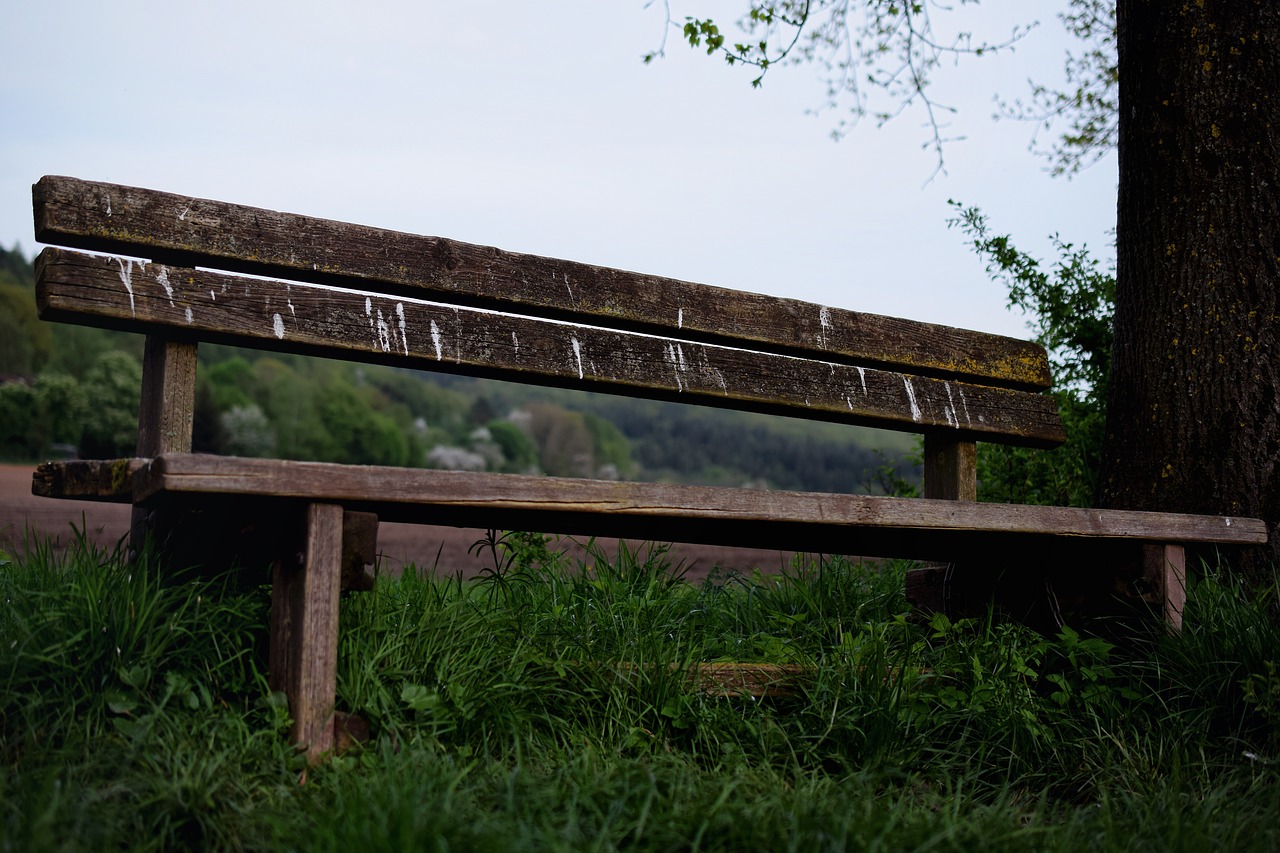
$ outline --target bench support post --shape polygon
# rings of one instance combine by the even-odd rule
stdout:
[[[950,438],[927,433],[924,438],[924,472],[923,493],[926,498],[949,500],[976,501],[976,443],[972,441],[958,441]]]
[[[270,623],[269,682],[272,690],[286,693],[293,722],[291,738],[313,762],[333,749],[333,715],[336,693],[339,598],[342,570],[343,509],[340,505],[312,503],[305,509],[305,531],[302,550],[291,556],[287,554],[281,557],[274,571]]]
[[[191,452],[194,412],[197,344],[177,342],[157,335],[148,335],[145,341],[137,452],[138,457],[150,458],[163,453]]]
[[[1143,575],[1147,588],[1151,590],[1152,604],[1159,606],[1166,624],[1171,631],[1180,633],[1182,626],[1182,617],[1186,599],[1185,547],[1181,545],[1158,544],[1143,546]]]
[[[923,496],[930,499],[976,501],[976,443],[971,441],[959,441],[943,435],[925,434],[924,442]],[[947,612],[950,607],[949,601],[951,577],[954,568],[953,564],[928,566],[909,571],[906,580],[906,597],[914,607],[927,612]]]
[[[191,452],[194,415],[197,345],[193,343],[180,343],[159,335],[148,335],[145,340],[136,456],[146,459],[165,453]],[[152,531],[158,540],[164,538],[174,519],[158,517],[168,515],[162,511],[151,512],[135,507],[132,517],[130,537],[130,552],[135,555],[140,551],[147,532]]]

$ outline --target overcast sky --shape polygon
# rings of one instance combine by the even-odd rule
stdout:
[[[41,0],[6,5],[0,40],[0,244],[34,252],[29,187],[43,174],[65,174],[332,218],[1004,334],[1026,335],[1025,320],[1007,311],[1004,288],[990,281],[958,231],[947,229],[948,197],[986,209],[996,229],[1041,253],[1051,232],[1108,256],[1115,211],[1114,156],[1071,181],[1051,178],[1027,149],[1033,128],[1016,122],[992,122],[995,95],[1025,96],[1028,76],[1056,80],[1068,39],[1054,15],[1060,4],[994,0],[961,10],[977,32],[997,40],[1037,15],[1042,23],[1013,54],[943,69],[936,97],[961,109],[948,132],[968,138],[946,148],[947,173],[929,181],[935,164],[919,114],[909,113],[881,130],[868,120],[841,143],[828,136],[839,116],[806,114],[822,102],[823,88],[812,67],[777,68],[759,91],[749,88],[749,75],[689,50],[671,33],[666,58],[646,66],[640,58],[663,41],[662,1],[646,10],[643,0],[340,2],[164,2]],[[676,13],[710,10],[729,20],[746,2],[672,0]]]

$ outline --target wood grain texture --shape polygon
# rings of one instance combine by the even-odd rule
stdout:
[[[162,334],[148,334],[145,338],[136,454],[140,457],[151,457],[167,452],[190,452],[195,413],[196,343],[176,341]],[[181,545],[175,538],[182,521],[179,514],[157,506],[149,511],[134,507],[130,532],[130,555],[141,554],[149,537],[162,551],[168,551]]]
[[[37,241],[188,266],[199,266],[348,287],[368,287],[380,292],[621,328],[712,343],[746,344],[756,349],[1032,390],[1049,387],[1048,363],[1043,348],[1026,341],[614,269],[511,252],[441,238],[421,236],[137,188],[51,176],[32,187]]]
[[[165,453],[191,451],[195,401],[195,387],[197,346],[193,343],[176,341],[160,335],[148,335],[144,345],[143,371],[138,430],[137,456],[150,457]]]
[[[270,630],[269,677],[272,690],[282,690],[288,695],[290,714],[293,719],[291,738],[314,762],[334,748],[333,716],[336,687],[339,596],[342,567],[343,508],[335,504],[311,503],[302,508],[304,531],[297,556],[283,555],[273,574],[272,607]]]
[[[645,684],[655,677],[664,677],[666,673],[683,670],[687,687],[720,698],[746,697],[769,698],[797,695],[815,678],[816,668],[811,666],[787,664],[721,662],[696,662],[686,668],[673,665],[649,666],[626,661],[618,661],[605,664],[591,664],[582,668],[599,674],[602,670],[616,682]],[[569,665],[575,669],[581,665]]]
[[[960,441],[935,433],[925,435],[923,476],[924,496],[931,499],[977,501],[977,445],[970,441]]]
[[[928,613],[948,613],[949,584],[947,576],[950,569],[949,565],[931,565],[907,570],[903,591],[907,602],[914,609]]]
[[[41,463],[33,473],[31,494],[43,497],[125,503],[131,502],[133,490],[133,474],[150,460],[142,458],[126,458],[113,460],[75,460]]]
[[[265,280],[47,248],[37,259],[37,301],[41,317],[138,331],[165,327],[176,339],[213,341],[509,380],[616,393],[916,432],[944,431],[959,439],[980,438],[1047,448],[1061,442],[1064,436],[1054,400],[1047,395],[611,330],[308,285]]]
[[[658,541],[671,541],[773,548],[782,546],[834,553],[950,560],[957,554],[996,548],[1065,548],[1073,542],[1163,542],[1255,544],[1266,540],[1265,526],[1255,519],[1030,506],[549,478],[192,455],[170,455],[152,461],[135,475],[135,498],[146,501],[281,499],[340,503],[350,509],[375,512],[384,520],[531,530],[551,533],[590,534]]]
[[[1172,544],[1144,545],[1143,552],[1143,576],[1150,593],[1150,602],[1162,616],[1169,629],[1174,632],[1181,632],[1186,598],[1185,546]]]

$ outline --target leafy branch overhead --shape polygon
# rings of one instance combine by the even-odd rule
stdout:
[[[979,446],[980,499],[1007,502],[1083,506],[1094,505],[1104,433],[1107,380],[1111,364],[1116,281],[1113,267],[1106,268],[1086,248],[1067,243],[1054,234],[1050,239],[1058,258],[1050,265],[1016,247],[1010,236],[993,233],[986,217],[979,209],[951,201],[955,213],[947,224],[964,232],[976,254],[986,261],[987,274],[1007,287],[1010,305],[1031,317],[1036,340],[1048,349],[1056,398],[1068,440],[1052,454],[985,443]]]
[[[739,38],[731,38],[716,18],[686,15],[679,24],[670,0],[663,0],[667,31],[676,28],[690,47],[723,57],[727,64],[753,69],[752,87],[760,87],[769,69],[781,64],[816,64],[826,95],[821,108],[840,113],[831,135],[840,140],[868,114],[880,125],[910,110],[922,111],[929,138],[921,146],[934,152],[941,171],[944,147],[948,143],[946,117],[956,109],[936,98],[929,88],[943,63],[1010,51],[1039,24],[1034,20],[1014,26],[1009,35],[994,39],[978,38],[967,30],[946,30],[945,23],[956,7],[929,0],[752,0],[733,24]],[[1072,173],[1099,158],[1114,146],[1116,89],[1114,0],[1070,0],[1067,11],[1059,16],[1068,31],[1086,46],[1081,53],[1067,55],[1064,88],[1033,83],[1029,99],[1000,100],[1000,116],[1035,122],[1042,131],[1063,120],[1069,127],[1050,147],[1036,150],[1052,159],[1055,173]],[[660,46],[643,58],[647,63],[665,54],[666,36]],[[960,0],[959,6],[976,5],[980,0]]]
[[[1037,123],[1038,131],[1051,129],[1057,122],[1066,122],[1066,129],[1045,147],[1033,138],[1032,150],[1051,161],[1051,170],[1055,175],[1074,174],[1099,160],[1116,147],[1118,130],[1118,73],[1116,39],[1116,13],[1114,0],[1072,0],[1068,11],[1059,16],[1066,30],[1082,44],[1080,52],[1068,52],[1064,67],[1065,89],[1031,82],[1030,100],[999,101],[1001,116]]]

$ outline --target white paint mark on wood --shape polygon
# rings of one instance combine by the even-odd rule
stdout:
[[[678,328],[681,329],[683,328],[683,309],[679,307],[677,316],[678,324]]]
[[[823,348],[827,348],[827,334],[831,325],[830,312],[827,307],[821,307],[819,312],[820,330],[820,343]]]
[[[156,277],[157,282],[160,284],[166,293],[171,307],[175,306],[174,305],[173,295],[174,291],[168,276],[167,268],[162,267]]]
[[[573,346],[573,356],[577,361],[577,378],[582,379],[582,345],[577,341],[577,337],[571,335],[569,339]]]
[[[134,293],[132,285],[132,267],[133,263],[131,260],[127,261],[117,258],[116,261],[120,270],[119,276],[129,296],[131,307],[131,314],[136,315],[136,309]],[[108,216],[109,214],[109,195],[108,197]]]
[[[571,303],[576,308],[577,306],[576,297],[570,283],[569,276],[566,271],[563,275],[564,284],[569,294]]]
[[[680,374],[679,363],[674,345],[669,342],[666,347],[666,353],[667,359],[672,368],[679,392],[683,392],[683,385],[682,378]]]
[[[376,312],[377,343],[383,352],[389,352],[391,347],[391,328],[386,321],[380,307]]]
[[[405,315],[403,303],[398,302],[396,305],[396,311],[402,343],[403,351],[406,356],[410,355],[407,343],[407,336]]]
[[[285,327],[281,316],[278,312],[274,314],[273,319],[274,334],[279,339],[283,339],[285,335]]]
[[[193,323],[193,314],[192,310],[189,306],[185,308],[185,319],[187,324],[190,325]]]
[[[868,393],[865,375],[865,368],[858,365],[857,370],[859,374],[862,389],[864,396]]]
[[[511,335],[513,341],[514,353],[517,358],[519,357],[520,345],[516,332],[512,331]]]
[[[949,382],[944,382],[947,393],[949,406],[944,407],[944,415],[951,426],[958,428],[958,418],[951,387]]]
[[[210,293],[211,301],[216,301],[216,295],[215,291],[211,289],[209,292]]]
[[[106,214],[109,218],[112,214],[111,199],[109,194],[107,194],[106,199]]]
[[[913,421],[918,422],[922,419],[922,414],[916,400],[913,387],[909,378],[903,376],[903,380],[907,395],[912,415]]]
[[[430,333],[438,361],[442,361],[442,349],[440,329],[434,319],[430,323]]]
[[[377,328],[372,305],[371,298],[366,295],[365,302],[365,313],[369,323],[371,336],[375,347],[380,345]]]
[[[190,206],[186,206],[178,218],[180,222],[181,221],[185,221],[187,216],[191,210]]]
[[[578,374],[580,379],[584,379],[584,374],[580,343],[576,336],[571,336],[571,344],[577,363]]]
[[[972,425],[972,420],[967,405],[967,401],[964,394],[963,388],[957,388],[961,400],[961,404],[965,414],[967,424]]]
[[[1225,524],[1228,528],[1232,526],[1232,519],[1229,517],[1225,517]]]

